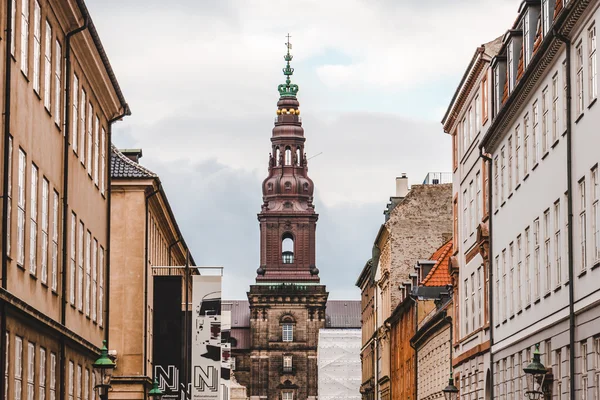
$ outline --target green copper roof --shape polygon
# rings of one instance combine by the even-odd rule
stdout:
[[[283,73],[286,77],[285,84],[278,85],[278,90],[281,97],[295,97],[298,91],[298,85],[292,84],[290,78],[292,74],[293,76],[294,68],[290,67],[290,62],[294,57],[290,54],[290,50],[292,46],[289,40],[291,35],[287,34],[287,41],[286,45],[287,49],[287,54],[283,57],[286,62],[286,66],[282,69]]]
[[[105,339],[103,342],[103,346],[101,350],[101,354],[99,358],[94,362],[93,367],[96,368],[102,369],[111,368],[115,368],[115,366],[114,362],[110,359],[108,355],[107,342]]]

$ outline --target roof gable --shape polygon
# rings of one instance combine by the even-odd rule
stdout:
[[[110,159],[111,175],[112,178],[157,178],[157,174],[128,158],[113,145],[111,145],[111,161]]]

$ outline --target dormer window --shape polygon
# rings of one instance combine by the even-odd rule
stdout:
[[[506,77],[506,62],[500,59],[496,61],[493,70],[494,98],[493,107],[494,117],[496,117],[502,105],[503,94]]]
[[[508,70],[509,84],[509,92],[511,92],[514,86],[515,74],[513,63],[514,58],[512,42],[510,42],[508,47],[507,58],[508,56],[507,63]]]
[[[523,37],[524,55],[523,59],[524,63],[524,69],[528,66],[531,53],[531,37],[530,20],[530,16],[529,12],[526,12],[524,17],[523,26]]]

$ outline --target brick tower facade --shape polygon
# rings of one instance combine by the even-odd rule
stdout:
[[[268,171],[268,176],[263,183],[263,203],[258,218],[260,225],[260,265],[257,271],[256,283],[250,286],[248,297],[250,308],[250,368],[248,393],[251,399],[284,400],[308,400],[317,398],[317,350],[319,330],[325,326],[325,311],[328,294],[324,285],[320,284],[319,271],[316,266],[315,237],[318,216],[314,210],[313,199],[314,184],[308,176],[307,158],[304,152],[305,139],[300,117],[299,103],[296,97],[298,86],[291,83],[290,77],[293,73],[290,63],[292,56],[289,51],[291,47],[288,40],[288,51],[284,58],[287,64],[283,71],[287,81],[278,87],[280,95],[275,126],[272,132]]]

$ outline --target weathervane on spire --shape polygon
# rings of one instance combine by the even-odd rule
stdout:
[[[285,44],[287,48],[287,54],[283,57],[286,62],[286,66],[282,69],[283,73],[286,77],[285,84],[281,84],[277,87],[281,97],[295,97],[298,91],[298,85],[291,83],[291,75],[293,75],[294,69],[290,65],[290,61],[294,58],[290,53],[292,46],[290,42],[291,35],[288,32],[287,36],[287,41]]]

